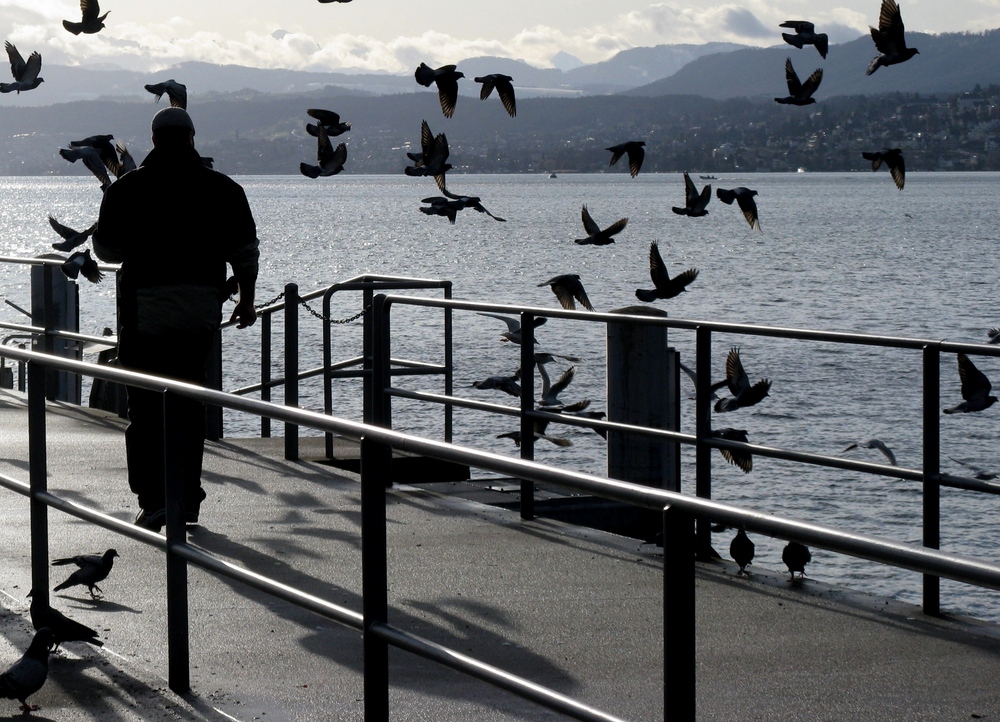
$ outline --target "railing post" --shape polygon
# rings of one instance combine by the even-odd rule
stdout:
[[[370,368],[370,373],[366,375],[366,385],[368,389],[365,402],[366,412],[366,423],[385,428],[392,429],[391,406],[391,397],[385,392],[391,382],[391,346],[389,308],[385,294],[379,294],[369,301],[366,325],[370,324],[370,338],[368,346],[371,358],[365,362]],[[390,449],[388,453],[387,467],[381,478],[386,487],[392,487],[392,457]]]
[[[535,315],[529,312],[521,312],[520,377],[521,386],[520,405],[520,458],[527,460],[534,460],[534,420],[527,415],[534,409],[534,385],[535,373],[534,350],[534,327]],[[520,517],[525,520],[535,519],[534,507],[534,482],[522,479],[520,483]]]
[[[261,368],[260,372],[261,388],[261,400],[271,402],[271,367],[272,357],[271,353],[272,333],[272,313],[261,314]],[[271,420],[267,416],[261,416],[261,438],[271,438]]]
[[[187,564],[184,558],[174,553],[174,546],[186,544],[186,534],[183,513],[184,489],[183,466],[183,455],[176,452],[180,445],[180,436],[182,432],[178,427],[176,404],[185,402],[169,392],[164,392],[163,397],[164,452],[166,528],[166,577],[167,611],[168,667],[168,683],[172,691],[181,694],[190,691],[190,667]]]
[[[938,477],[940,470],[940,354],[938,346],[925,346],[923,352],[923,546],[935,549],[940,549],[940,483]],[[933,575],[923,574],[923,609],[927,615],[940,616],[940,578]]]
[[[444,335],[445,395],[449,396],[453,395],[454,362],[453,357],[453,310],[447,306],[444,310]],[[453,424],[454,410],[452,404],[446,404],[444,408],[444,439],[447,443],[451,443],[453,439]],[[451,283],[444,288],[444,296],[446,300],[451,300]]]
[[[298,355],[298,312],[299,298],[297,284],[291,283],[285,285],[284,342],[285,368],[284,397],[284,406],[297,407],[299,402],[298,389],[299,360]],[[295,460],[299,459],[298,440],[298,425],[285,422],[285,433],[284,450],[286,460]]]
[[[45,405],[46,399],[47,369],[38,362],[27,363],[28,390],[29,478],[31,497],[29,505],[30,515],[31,558],[33,597],[48,604],[49,575],[48,570],[48,539],[47,506],[37,499],[36,495],[47,491],[47,461]]]
[[[387,622],[387,558],[386,489],[391,463],[391,448],[362,436],[360,441],[361,463],[362,546],[363,626],[364,722],[388,722],[389,713],[388,644],[371,632],[372,625]]]
[[[324,414],[333,416],[332,383],[331,367],[332,363],[332,337],[331,308],[332,290],[328,289],[323,297],[322,314],[323,318],[322,325],[322,363],[323,373],[322,377],[323,405]],[[329,432],[324,432],[324,455],[326,459],[334,459],[333,441],[335,436]],[[362,398],[363,406],[366,402]]]
[[[711,435],[711,415],[712,411],[711,396],[711,346],[712,336],[710,328],[698,327],[696,331],[696,369],[697,382],[695,406],[696,410],[696,432],[697,441],[695,449],[696,463],[696,495],[701,498],[712,499],[711,448],[702,442]],[[707,518],[698,518],[696,522],[696,547],[698,558],[702,560],[711,559],[711,520]]]
[[[664,596],[664,719],[670,722],[693,722],[696,718],[696,656],[695,557],[693,520],[689,514],[668,506],[663,512]]]
[[[384,388],[373,392],[374,383],[373,382],[374,366],[378,364],[378,359],[375,358],[375,339],[376,333],[375,326],[376,322],[370,311],[363,319],[362,329],[363,333],[362,348],[363,422],[368,423],[375,423],[372,419],[375,412],[373,405],[378,406]],[[373,290],[370,285],[366,285],[362,292],[362,308],[369,308],[374,299]]]

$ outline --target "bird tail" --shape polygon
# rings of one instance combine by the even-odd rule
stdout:
[[[50,563],[54,566],[59,566],[72,564],[76,563],[74,558],[58,558],[60,559],[55,559]]]
[[[300,165],[300,170],[302,174],[306,176],[314,179],[320,177],[320,168],[317,166],[313,166],[303,162]]]
[[[54,587],[54,591],[58,591],[74,586],[67,580]]]
[[[688,215],[688,211],[687,208],[681,207],[672,207],[672,211],[677,214],[682,215]]]
[[[63,19],[63,27],[70,32],[75,35],[79,35],[82,31],[82,23],[74,23]]]

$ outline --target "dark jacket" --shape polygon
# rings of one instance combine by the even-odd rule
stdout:
[[[226,176],[205,166],[193,147],[178,148],[154,148],[139,167],[120,178],[105,192],[93,245],[96,255],[106,262],[122,264],[119,292],[120,326],[143,333],[181,333],[214,330],[220,324],[228,262],[238,281],[252,284],[257,278],[259,250],[255,223],[242,187]]]

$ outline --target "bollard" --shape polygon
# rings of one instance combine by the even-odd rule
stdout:
[[[74,360],[80,360],[81,355],[79,343],[49,335],[54,331],[79,332],[79,289],[75,282],[71,282],[56,265],[40,265],[31,267],[31,309],[32,325],[44,327],[46,334],[36,341],[36,350]],[[48,368],[46,372],[47,399],[63,401],[78,405],[82,404],[82,380],[79,374]],[[54,254],[43,254],[40,258],[63,258]]]

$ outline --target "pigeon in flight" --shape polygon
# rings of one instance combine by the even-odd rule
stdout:
[[[145,90],[155,95],[155,102],[159,101],[164,93],[167,93],[171,107],[175,107],[187,110],[187,91],[185,85],[177,82],[173,78],[159,83],[149,84],[144,85]]]
[[[628,218],[622,218],[602,230],[590,216],[586,203],[582,207],[582,221],[587,234],[587,238],[575,239],[575,244],[586,245],[605,245],[616,242],[613,237],[627,226]]]
[[[458,97],[458,79],[465,77],[463,73],[456,70],[456,65],[447,65],[434,69],[421,62],[414,74],[416,80],[421,86],[428,87],[436,83],[442,111],[445,117],[449,118],[453,117]]]
[[[116,178],[120,178],[128,172],[137,168],[137,164],[122,141],[117,141],[115,147],[116,154],[114,159],[105,161],[106,167]]]
[[[548,436],[544,433],[550,421],[546,420],[536,419],[533,423],[533,435],[535,439],[543,439],[557,446],[564,447],[572,446],[571,440],[561,437]],[[498,434],[496,438],[509,438],[513,440],[516,447],[521,447],[521,435],[519,430]]]
[[[46,680],[48,672],[48,655],[55,642],[52,631],[43,627],[36,632],[27,650],[18,661],[0,675],[0,697],[7,699],[16,699],[21,703],[20,708],[25,713],[39,709],[38,705],[28,704],[25,699],[40,690]]]
[[[79,23],[66,20],[62,21],[63,27],[68,31],[75,35],[83,34],[94,34],[105,28],[104,21],[109,13],[109,11],[100,16],[100,8],[98,0],[80,0],[82,19]]]
[[[657,299],[668,299],[676,296],[685,291],[687,286],[697,278],[699,271],[695,268],[687,269],[673,279],[670,278],[658,249],[658,243],[654,241],[650,243],[649,258],[650,275],[655,288],[651,290],[643,289],[637,289],[635,294],[638,299],[645,302],[651,302]]]
[[[447,139],[444,133],[433,136],[425,119],[421,125],[421,153],[408,152],[407,156],[414,162],[413,166],[405,167],[404,172],[409,176],[432,176],[440,190],[444,191],[446,184],[445,174],[452,168],[451,164],[446,162],[449,155],[449,148]]]
[[[894,452],[883,442],[876,438],[866,440],[853,443],[844,448],[844,452],[850,451],[857,448],[875,449],[879,451],[884,455],[891,465],[897,465],[897,461]]]
[[[877,171],[884,161],[896,186],[899,190],[903,189],[905,181],[905,169],[903,156],[900,148],[895,148],[874,152],[862,152],[863,158],[872,162],[872,172]]]
[[[70,279],[76,280],[82,272],[85,278],[93,283],[99,283],[103,280],[104,274],[99,270],[98,263],[91,257],[90,248],[80,252],[74,252],[64,261],[60,267],[63,273]]]
[[[350,130],[352,126],[350,122],[341,122],[339,114],[332,111],[321,109],[307,109],[307,114],[318,121],[326,129],[328,137],[336,137]],[[307,133],[314,137],[318,136],[318,126],[315,124],[307,124],[306,129]]]
[[[899,7],[894,0],[882,0],[880,12],[878,29],[870,26],[871,35],[877,50],[880,54],[871,61],[866,71],[866,75],[871,75],[880,67],[897,64],[909,60],[914,55],[919,53],[918,49],[906,47],[904,35],[904,26],[902,21]]]
[[[33,590],[26,595],[32,599],[30,606],[30,616],[33,627],[37,630],[47,628],[52,632],[55,648],[65,642],[82,641],[98,647],[103,646],[103,642],[98,638],[98,633],[89,627],[71,619],[61,612],[53,608],[35,596]]]
[[[101,183],[101,189],[103,193],[111,185],[112,181],[108,174],[105,162],[100,153],[96,148],[89,146],[81,146],[70,148],[61,148],[58,153],[66,160],[74,163],[78,160],[82,159],[84,164],[95,176]]]
[[[514,91],[512,84],[513,77],[501,74],[490,74],[483,76],[474,78],[474,82],[482,84],[480,95],[481,100],[487,99],[495,88],[500,99],[505,109],[512,118],[516,116],[516,105]]]
[[[1000,344],[1000,328],[992,327],[986,331],[989,339],[988,343],[993,344]]]
[[[752,454],[746,452],[720,448],[720,452],[727,462],[735,466],[745,473],[750,473],[752,470]],[[711,435],[718,438],[745,443],[749,443],[748,438],[747,430],[728,428],[714,429]]]
[[[84,231],[77,231],[58,222],[54,217],[50,215],[49,220],[50,225],[64,240],[60,242],[51,244],[54,249],[65,252],[69,251],[85,243],[88,239],[97,230],[97,221]]]
[[[74,564],[79,568],[75,571],[63,582],[54,588],[55,592],[78,585],[86,585],[92,597],[96,596],[95,589],[103,594],[97,583],[104,580],[110,574],[113,564],[113,558],[120,556],[115,549],[109,549],[102,555],[81,555],[53,560],[52,565],[57,566]]]
[[[311,165],[304,162],[300,162],[300,170],[303,175],[313,178],[332,176],[342,171],[347,157],[346,143],[341,143],[334,149],[324,126],[319,126],[317,137],[317,151],[318,165]]]
[[[634,178],[638,174],[644,159],[644,141],[629,141],[605,149],[612,152],[611,160],[609,165],[614,166],[621,157],[627,154],[628,158],[630,175]]]
[[[998,477],[998,473],[994,471],[990,471],[966,461],[953,457],[949,456],[950,459],[972,472],[974,478],[984,481],[988,481],[996,479]]]
[[[441,188],[443,194],[453,201],[459,203],[462,209],[470,208],[487,215],[499,222],[506,222],[506,219],[495,215],[485,208],[482,204],[481,197],[460,195],[451,192],[446,188]]]
[[[747,574],[746,567],[750,565],[755,554],[755,545],[746,534],[745,530],[741,528],[737,530],[737,536],[731,541],[730,548],[730,555],[740,567],[738,574]]]
[[[504,321],[507,326],[508,330],[501,333],[503,340],[519,345],[522,343],[521,323],[519,318],[488,312],[477,312],[477,315],[492,317]],[[533,329],[547,322],[547,317],[535,317],[533,321]]]
[[[728,353],[726,361],[726,374],[728,387],[733,397],[719,399],[713,408],[717,412],[727,412],[755,405],[768,396],[771,383],[769,379],[763,379],[752,385],[750,383],[741,361],[739,348],[733,347]]]
[[[507,376],[498,375],[490,376],[481,381],[473,382],[472,387],[482,390],[498,389],[512,396],[519,397],[521,393],[521,388],[519,384],[520,376],[520,367],[513,375]]]
[[[565,370],[557,379],[554,383],[550,380],[545,363],[536,363],[542,383],[541,395],[537,402],[538,407],[565,406],[558,398],[559,394],[566,389],[573,380],[577,371],[577,366],[572,366]]]
[[[823,68],[816,69],[804,82],[800,81],[794,69],[790,58],[786,58],[785,69],[786,81],[789,93],[786,97],[773,99],[780,104],[789,104],[802,106],[817,102],[812,96],[817,89],[823,77]]]
[[[815,45],[822,58],[826,58],[828,50],[828,36],[824,33],[816,33],[813,22],[803,21],[784,21],[779,27],[794,29],[794,34],[782,33],[782,37],[787,43],[800,49],[807,44]]]
[[[804,569],[805,565],[811,561],[811,554],[808,548],[803,544],[790,540],[783,550],[782,555],[782,560],[786,565],[790,572],[793,583],[797,572],[800,576],[800,580],[806,576]]]
[[[588,310],[595,311],[589,299],[578,274],[564,274],[552,278],[545,282],[538,284],[538,287],[550,286],[563,308],[569,310],[575,310],[575,299]]]
[[[447,217],[451,224],[455,223],[457,218],[457,214],[466,207],[462,201],[452,200],[442,196],[435,196],[422,199],[421,203],[426,203],[431,205],[421,207],[420,210],[424,213],[430,215],[438,215]]]
[[[717,189],[716,194],[719,199],[728,205],[732,204],[735,199],[744,216],[752,229],[761,234],[762,231],[758,217],[757,207],[753,197],[758,194],[756,190],[752,190],[745,187],[738,187],[731,189]]]
[[[39,76],[41,68],[41,55],[36,51],[31,53],[27,61],[24,60],[14,45],[6,40],[5,47],[9,59],[14,83],[0,83],[0,93],[19,92],[35,89],[44,79]]]
[[[688,172],[683,173],[685,185],[685,207],[672,207],[672,211],[677,214],[698,217],[707,215],[706,207],[711,198],[711,185],[707,184],[699,194]]]
[[[697,373],[691,368],[682,362],[679,362],[680,368],[689,377],[697,392],[698,384],[698,380]],[[715,400],[719,398],[715,392],[719,389],[728,386],[728,380],[726,379],[710,384],[710,399]],[[696,398],[694,395],[690,398]]]
[[[943,410],[947,414],[975,412],[981,411],[991,406],[998,400],[996,396],[990,395],[991,383],[984,373],[977,369],[971,360],[963,353],[957,353],[958,369],[961,385],[961,394],[964,401],[954,406]]]

